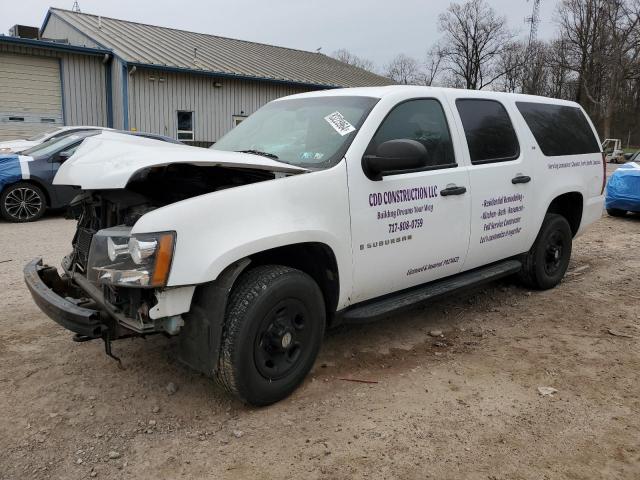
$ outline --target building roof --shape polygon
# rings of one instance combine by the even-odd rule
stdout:
[[[70,44],[44,40],[40,40],[0,35],[0,43],[29,47],[33,47],[59,51],[92,55],[99,55],[112,54],[112,51],[99,48],[91,48],[83,46],[70,45]]]
[[[111,50],[124,61],[130,64],[222,75],[276,81],[322,87],[351,87],[387,85],[393,83],[389,79],[339,61],[323,54],[199,33],[143,24],[54,8],[50,8],[41,31],[44,31],[50,16],[54,15],[95,42],[99,47]]]

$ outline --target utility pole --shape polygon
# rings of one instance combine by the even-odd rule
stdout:
[[[72,7],[72,11],[76,13],[81,13],[81,10],[77,0],[75,0],[73,5]]]

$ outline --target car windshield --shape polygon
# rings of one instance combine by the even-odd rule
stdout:
[[[267,157],[282,162],[308,168],[329,168],[340,161],[361,126],[378,99],[368,97],[336,95],[317,97],[280,100],[267,104],[245,120],[210,147],[216,150],[246,152]]]
[[[72,145],[80,140],[89,136],[98,134],[101,131],[98,130],[94,131],[71,134],[61,137],[51,139],[31,148],[21,152],[22,155],[29,156],[36,158],[48,157],[54,153],[63,151],[66,148]]]
[[[61,130],[60,128],[56,128],[54,129],[50,129],[43,132],[37,134],[27,139],[29,141],[40,141],[42,140],[49,135],[50,135]]]

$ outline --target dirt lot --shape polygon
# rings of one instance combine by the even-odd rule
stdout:
[[[639,217],[623,219],[605,217],[576,243],[569,275],[556,290],[534,293],[504,281],[372,325],[343,327],[328,334],[318,362],[305,384],[289,399],[266,409],[250,409],[229,398],[212,383],[173,361],[166,338],[121,341],[114,346],[127,368],[123,371],[104,354],[101,342],[72,343],[70,334],[46,318],[32,302],[22,282],[22,264],[40,254],[57,263],[66,250],[75,226],[58,215],[33,224],[15,225],[0,223],[0,444],[0,479],[162,478],[278,478],[529,479],[640,478],[640,290]],[[540,394],[537,387],[553,387],[559,391],[546,397]],[[354,383],[343,378],[373,380],[376,384]],[[428,332],[440,329],[444,337],[434,338]],[[172,395],[165,388],[172,382],[178,387]]]

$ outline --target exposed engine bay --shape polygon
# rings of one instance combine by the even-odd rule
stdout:
[[[131,227],[145,214],[158,208],[194,197],[222,190],[276,178],[274,173],[262,170],[236,169],[226,167],[206,166],[196,166],[188,164],[171,164],[166,166],[152,167],[138,172],[133,176],[125,189],[86,191],[74,199],[69,210],[69,215],[78,221],[77,229],[72,242],[73,250],[63,261],[63,268],[73,276],[79,275],[90,280],[90,254],[93,238],[101,230],[117,227]],[[151,332],[158,329],[158,325],[150,319],[149,311],[157,304],[155,290],[150,288],[130,288],[104,284],[94,286],[100,289],[105,301],[115,308],[124,318],[136,320],[134,324],[129,324],[137,333]]]
[[[92,237],[98,230],[119,225],[132,226],[145,214],[158,208],[190,198],[222,190],[276,178],[274,173],[262,170],[236,169],[226,167],[198,166],[187,164],[172,164],[165,166],[148,168],[136,173],[131,179],[125,189],[92,191],[85,192],[74,199],[69,210],[70,216],[78,221],[78,227],[73,240],[73,254],[68,265],[84,273],[86,268]]]

